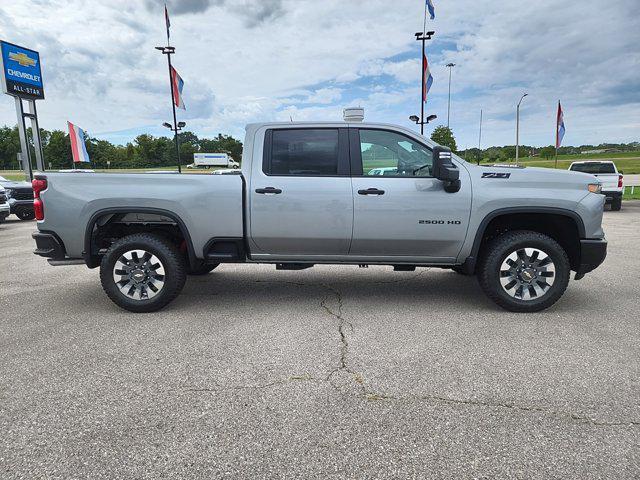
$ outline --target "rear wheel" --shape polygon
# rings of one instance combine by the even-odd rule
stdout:
[[[529,231],[513,231],[496,238],[488,247],[478,270],[478,278],[482,288],[489,298],[505,309],[516,312],[536,312],[547,308],[555,303],[563,294],[568,284],[570,273],[570,265],[566,252],[555,240],[543,234]]]
[[[100,276],[103,289],[112,301],[122,308],[134,312],[148,312],[157,311],[172,301],[182,291],[186,278],[186,270],[183,257],[175,246],[162,237],[150,234],[134,234],[122,238],[113,243],[102,259],[100,269]]]
[[[611,206],[611,210],[614,211],[620,211],[621,209],[622,203],[622,199],[620,198],[614,198],[612,201]]]

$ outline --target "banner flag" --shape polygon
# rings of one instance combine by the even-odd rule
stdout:
[[[85,132],[81,129],[75,125],[68,121],[68,126],[72,152],[73,160],[74,163],[86,162],[90,162],[88,153],[86,149],[85,138]]]

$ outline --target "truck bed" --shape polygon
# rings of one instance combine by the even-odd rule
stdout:
[[[243,178],[239,175],[185,175],[82,173],[45,173],[48,185],[41,195],[44,205],[44,220],[38,222],[40,232],[53,231],[63,241],[67,258],[83,258],[88,231],[103,217],[124,210],[132,212],[164,214],[182,223],[190,235],[194,253],[197,258],[203,258],[203,250],[209,240],[216,237],[233,238],[243,238]]]

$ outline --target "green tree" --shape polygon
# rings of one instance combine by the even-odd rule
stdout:
[[[440,145],[446,146],[455,152],[457,149],[455,138],[452,131],[449,127],[443,126],[442,125],[435,128],[430,138],[434,141]]]
[[[555,155],[555,147],[551,146],[547,146],[540,149],[540,154],[543,158],[550,159],[554,157]]]
[[[53,130],[50,134],[47,142],[43,146],[43,154],[47,168],[51,164],[52,168],[59,169],[71,168],[72,164],[72,158],[70,142],[68,134],[59,130]]]

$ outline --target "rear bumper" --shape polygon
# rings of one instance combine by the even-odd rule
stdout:
[[[33,232],[32,237],[36,243],[36,250],[34,250],[34,254],[47,258],[57,260],[61,260],[65,259],[65,249],[61,240],[53,233],[41,232]]]
[[[591,239],[587,240],[580,240],[580,264],[576,272],[580,278],[585,274],[590,272],[599,266],[605,260],[607,252],[607,241],[604,239]]]
[[[613,200],[616,199],[621,199],[623,195],[621,191],[603,191],[600,193],[606,197],[606,202],[609,203]]]

